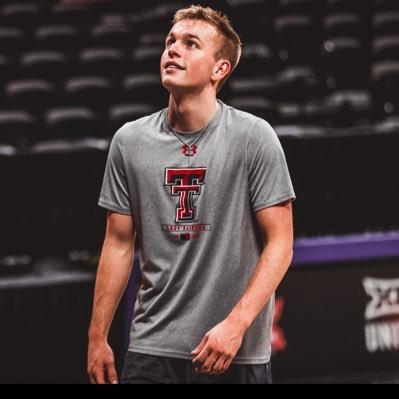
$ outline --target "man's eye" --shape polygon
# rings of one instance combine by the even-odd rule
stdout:
[[[193,41],[188,41],[188,46],[191,47],[198,47],[197,43]]]

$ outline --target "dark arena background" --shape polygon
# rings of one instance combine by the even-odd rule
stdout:
[[[399,383],[399,84],[399,1],[393,0],[222,0],[194,2],[226,12],[245,44],[240,65],[219,94],[226,103],[264,118],[273,126],[283,145],[297,197],[294,203],[295,249],[293,264],[277,292],[273,336],[273,374],[275,383]],[[1,210],[0,233],[0,383],[87,383],[86,367],[87,331],[92,307],[94,280],[105,230],[105,211],[97,206],[110,140],[121,124],[167,107],[168,94],[159,81],[159,60],[174,11],[193,2],[179,1],[78,1],[0,0],[0,152]],[[110,341],[120,371],[127,342],[137,274],[132,277],[111,329]]]

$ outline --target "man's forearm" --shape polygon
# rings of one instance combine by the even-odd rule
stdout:
[[[127,250],[123,250],[109,244],[105,240],[102,250],[96,280],[93,309],[92,318],[89,333],[89,339],[102,339],[107,337],[109,329],[117,307],[127,284],[131,271],[134,252],[134,248]]]
[[[268,243],[264,248],[256,266],[248,286],[243,295],[229,315],[228,318],[234,321],[244,331],[248,328],[270,298],[285,274],[292,260],[292,248],[283,243]]]

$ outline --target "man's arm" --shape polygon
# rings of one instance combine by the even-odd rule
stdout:
[[[192,353],[195,357],[192,362],[199,365],[197,371],[206,373],[219,374],[226,371],[241,345],[244,334],[253,321],[268,301],[282,279],[292,261],[293,249],[293,228],[291,199],[275,206],[263,209],[256,213],[256,218],[259,226],[265,237],[265,245],[246,290],[241,298],[226,319],[209,331],[198,346]]]
[[[118,382],[114,364],[114,355],[107,341],[109,329],[117,307],[127,284],[131,271],[134,252],[135,231],[132,216],[119,214],[108,210],[106,232],[99,263],[96,280],[92,318],[89,330],[88,363],[87,367],[91,383],[103,383],[107,382],[114,383]]]

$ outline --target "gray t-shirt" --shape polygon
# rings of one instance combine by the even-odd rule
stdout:
[[[248,113],[237,110],[218,101],[218,110],[204,131],[185,133],[172,132],[167,117],[167,109],[126,124],[114,135],[110,148],[99,202],[100,206],[123,214],[132,215],[141,246],[141,258],[140,267],[142,282],[138,291],[131,331],[129,350],[153,355],[192,359],[191,351],[199,344],[205,333],[227,316],[245,291],[263,247],[263,243],[254,216],[254,212],[295,197],[284,154],[277,136],[268,123]],[[273,297],[263,309],[247,331],[240,349],[233,362],[244,364],[261,364],[270,360],[271,329],[274,301]],[[202,133],[193,150],[186,150],[177,136],[190,147]]]

